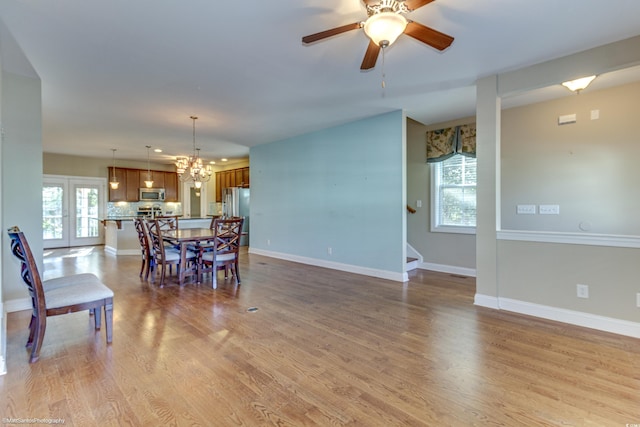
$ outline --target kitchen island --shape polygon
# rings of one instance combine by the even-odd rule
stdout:
[[[135,217],[127,216],[129,217],[108,217],[101,220],[105,228],[105,252],[116,256],[127,255],[141,255],[141,250],[140,245],[133,221]],[[179,228],[209,228],[211,221],[211,217],[207,218],[193,218],[179,217]]]

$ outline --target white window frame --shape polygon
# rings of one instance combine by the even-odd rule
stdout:
[[[442,162],[430,163],[430,188],[431,186],[430,197],[431,201],[430,228],[431,232],[455,233],[464,234],[476,234],[476,226],[459,226],[443,225],[439,224],[440,194],[440,174]]]

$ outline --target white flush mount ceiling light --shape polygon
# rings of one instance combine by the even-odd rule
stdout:
[[[183,182],[193,181],[196,189],[201,188],[203,182],[208,182],[210,179],[213,172],[210,164],[205,166],[199,155],[200,148],[196,148],[195,137],[195,121],[199,118],[196,116],[190,116],[193,122],[193,155],[189,157],[178,157],[175,163],[179,179]]]
[[[597,77],[594,75],[591,76],[585,77],[569,81],[562,82],[562,85],[574,92],[578,93],[585,88]]]

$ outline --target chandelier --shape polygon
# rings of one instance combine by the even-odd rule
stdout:
[[[199,154],[201,149],[196,148],[195,137],[195,122],[198,117],[196,116],[189,116],[193,121],[193,155],[189,157],[178,157],[175,163],[180,181],[185,182],[193,181],[196,188],[201,188],[203,182],[207,182],[211,179],[212,171],[211,165],[204,166]]]

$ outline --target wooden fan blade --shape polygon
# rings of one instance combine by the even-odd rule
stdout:
[[[454,38],[431,28],[415,22],[411,21],[408,23],[404,33],[441,51],[450,46],[454,39]]]
[[[355,23],[346,25],[327,30],[321,32],[306,36],[302,38],[302,42],[306,44],[314,42],[320,40],[352,30],[361,28],[361,22],[357,22]]]
[[[430,3],[435,0],[405,0],[405,4],[407,8],[411,11],[415,10]]]
[[[362,70],[367,70],[373,68],[376,64],[380,49],[382,48],[371,40],[370,41],[367,50],[366,50],[364,58],[360,68]]]

